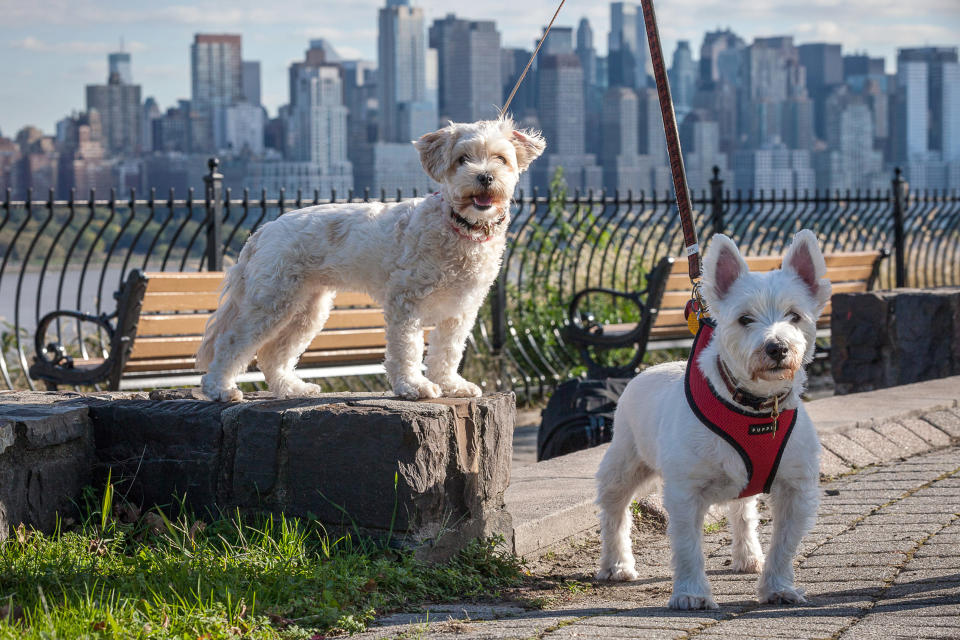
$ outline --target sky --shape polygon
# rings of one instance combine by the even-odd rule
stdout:
[[[195,33],[240,33],[243,37],[243,59],[261,61],[263,102],[273,116],[279,106],[287,102],[287,66],[301,58],[311,38],[327,38],[344,58],[376,59],[377,11],[385,0],[197,0],[190,3],[164,0],[0,0],[0,133],[11,138],[23,125],[34,125],[51,134],[57,120],[84,108],[85,85],[106,82],[108,53],[122,49],[131,53],[134,81],[143,86],[143,97],[154,96],[163,110],[190,95],[189,48]],[[655,0],[666,60],[669,60],[678,39],[689,39],[696,57],[705,31],[729,27],[749,42],[757,36],[793,35],[796,42],[841,42],[845,53],[863,52],[887,58],[887,71],[893,73],[898,46],[960,46],[960,0]],[[556,8],[556,0],[412,0],[425,10],[428,24],[450,12],[467,19],[495,20],[504,46],[531,47]],[[609,2],[567,0],[556,24],[575,27],[582,17],[590,19],[598,52],[605,55],[609,18]]]

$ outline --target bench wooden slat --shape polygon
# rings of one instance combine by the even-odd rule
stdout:
[[[384,356],[384,348],[365,348],[363,349],[350,349],[319,351],[306,351],[300,359],[300,364],[323,365],[354,364],[368,363],[375,364],[382,363]],[[124,370],[133,373],[142,373],[160,371],[195,371],[193,358],[182,358],[153,358],[128,361]],[[88,361],[78,362],[76,364],[84,364]]]
[[[167,272],[146,272],[148,280],[147,287],[147,293],[196,292],[214,292],[218,291],[223,279],[223,272],[207,272],[189,273]]]
[[[176,311],[212,311],[218,309],[220,293],[216,291],[202,292],[148,292],[144,296],[142,309],[141,313],[150,313]],[[368,307],[377,305],[367,294],[348,292],[337,293],[335,302],[338,307]]]
[[[138,336],[195,335],[203,335],[210,313],[196,313],[194,314],[149,314],[141,316],[138,328]],[[381,327],[385,325],[382,311],[376,308],[340,309],[335,307],[323,329],[364,328]]]

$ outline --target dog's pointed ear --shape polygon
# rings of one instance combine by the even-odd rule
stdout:
[[[712,301],[720,301],[726,296],[737,279],[749,272],[749,268],[741,256],[734,242],[728,237],[722,234],[715,234],[712,239],[704,260],[703,281],[704,292],[707,297],[708,306]]]
[[[413,143],[419,153],[422,166],[427,173],[435,182],[440,183],[444,182],[446,173],[450,166],[449,151],[454,141],[454,133],[453,128],[448,126],[433,132],[426,133]]]
[[[797,275],[817,302],[821,310],[829,300],[832,292],[831,282],[826,277],[826,264],[814,233],[807,228],[798,232],[795,236],[783,259],[783,270],[792,272]]]
[[[519,172],[524,172],[532,162],[542,154],[546,147],[546,143],[541,133],[533,130],[519,130],[513,129],[510,135],[510,140],[514,146],[516,154]]]

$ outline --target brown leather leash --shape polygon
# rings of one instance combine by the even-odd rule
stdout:
[[[690,196],[685,171],[675,113],[654,9],[652,0],[641,0],[645,26],[664,128],[669,159],[688,263],[688,273],[693,286],[692,307],[688,304],[688,323],[691,316],[706,317],[706,308],[700,295],[701,261],[697,235],[693,220]],[[691,321],[691,331],[695,332]]]

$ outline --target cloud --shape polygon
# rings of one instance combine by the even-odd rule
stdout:
[[[41,53],[96,54],[103,54],[115,52],[119,49],[118,45],[101,42],[69,41],[61,41],[47,42],[32,36],[28,36],[22,39],[13,41],[8,44],[13,48],[20,49],[25,51]],[[136,41],[124,42],[123,50],[129,52],[138,52],[146,50],[146,45]]]

